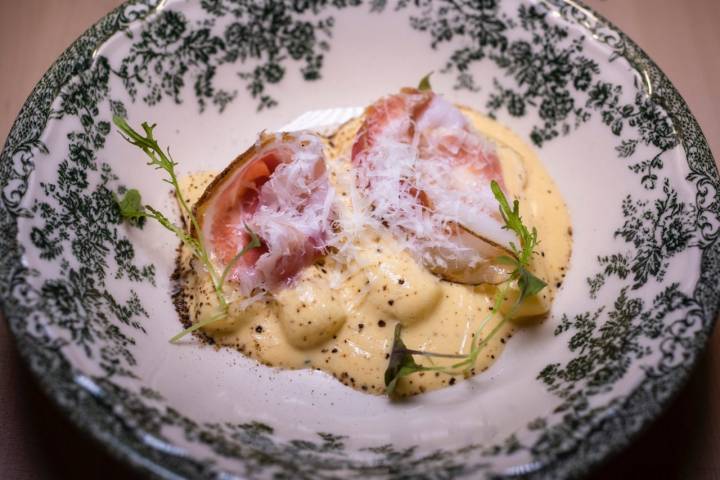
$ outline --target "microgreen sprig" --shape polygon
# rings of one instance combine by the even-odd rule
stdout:
[[[409,352],[401,338],[402,324],[398,323],[395,328],[392,348],[384,376],[387,394],[390,395],[394,392],[398,382],[401,378],[413,373],[427,370],[428,368],[416,363],[413,357],[413,354]]]
[[[123,117],[114,116],[113,121],[120,131],[125,140],[141,149],[149,158],[148,165],[165,172],[168,176],[164,181],[172,186],[176,200],[183,214],[189,221],[196,236],[190,235],[187,230],[173,223],[160,211],[148,205],[143,205],[140,193],[135,189],[128,190],[122,199],[116,199],[122,217],[131,221],[137,222],[142,219],[151,218],[176,235],[195,257],[200,260],[211,278],[219,306],[220,312],[196,323],[173,337],[170,342],[176,342],[186,335],[198,329],[227,317],[229,309],[229,303],[224,292],[224,285],[228,275],[238,260],[251,249],[260,247],[261,243],[259,237],[245,224],[245,228],[250,236],[250,240],[225,267],[222,272],[218,271],[211,259],[203,233],[199,223],[190,206],[182,194],[175,170],[177,163],[172,159],[169,149],[165,151],[160,147],[154,135],[155,124],[149,125],[146,121],[141,124],[144,135],[131,127]]]
[[[418,84],[417,90],[422,91],[432,91],[432,87],[430,81],[431,76],[435,72],[431,71],[422,78]]]
[[[519,201],[515,198],[512,208],[497,182],[493,180],[491,184],[491,189],[498,203],[501,215],[505,223],[504,228],[513,231],[519,240],[520,246],[516,246],[514,242],[509,243],[514,256],[501,256],[496,260],[514,267],[510,275],[510,281],[517,280],[520,293],[516,303],[522,303],[527,297],[536,294],[546,286],[545,282],[530,272],[528,268],[538,242],[536,229],[529,230],[523,223],[519,210]]]
[[[476,363],[479,355],[483,349],[509,320],[513,319],[518,309],[527,298],[537,294],[546,286],[545,282],[530,272],[528,268],[538,242],[536,229],[529,230],[524,224],[520,215],[518,200],[514,200],[512,208],[499,185],[493,179],[491,189],[498,203],[501,216],[505,224],[503,228],[514,232],[518,239],[519,246],[511,241],[510,245],[512,256],[502,255],[495,260],[513,267],[507,279],[498,287],[491,311],[483,320],[475,332],[470,351],[467,355],[442,354],[408,349],[401,338],[401,325],[397,324],[385,377],[386,392],[389,396],[393,395],[400,379],[413,373],[425,371],[438,371],[452,375],[461,374],[467,375]],[[419,355],[431,357],[457,358],[461,361],[446,367],[442,366],[428,367],[417,363],[412,355]],[[501,311],[512,287],[512,282],[517,282],[519,294],[506,314]],[[501,318],[486,337],[481,337],[483,331],[497,315]]]

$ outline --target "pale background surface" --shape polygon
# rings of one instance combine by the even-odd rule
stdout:
[[[65,420],[50,401],[44,397],[19,359],[5,322],[0,319],[0,478],[15,480],[79,478],[132,479],[139,476],[114,460]],[[720,0],[587,0],[588,4],[614,22],[644,48],[672,80],[694,112],[716,156],[720,155],[720,46]],[[716,329],[708,350],[689,383],[666,413],[627,450],[610,462],[592,478],[720,479],[720,329]],[[34,85],[57,56],[82,32],[105,13],[120,4],[121,0],[0,0],[0,140],[4,140],[18,111]]]

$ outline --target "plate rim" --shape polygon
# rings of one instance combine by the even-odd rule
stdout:
[[[72,67],[79,67],[93,61],[95,51],[111,37],[136,22],[141,22],[164,6],[166,0],[127,0],[98,20],[66,48],[41,77],[23,104],[10,129],[0,156],[0,169],[13,161],[9,153],[10,138],[21,133],[25,117],[30,118],[39,105],[49,108],[63,86],[73,78]],[[72,407],[82,404],[80,399],[75,406],[66,400],[68,391],[97,403],[100,408],[107,408],[98,397],[91,397],[74,382],[64,384],[35,361],[28,336],[16,329],[8,314],[7,305],[12,295],[2,290],[0,294],[0,311],[7,322],[23,364],[32,372],[32,376],[41,389],[75,426],[118,460],[142,472],[158,478],[179,478],[175,473],[163,467],[163,463],[153,459],[152,447],[139,442],[132,445],[117,432],[101,428],[94,416],[86,416],[83,411]],[[578,461],[566,460],[557,457],[549,464],[542,467],[540,476],[558,474],[564,477],[572,477],[586,473],[609,461],[639,437],[670,405],[683,389],[709,346],[709,339],[717,322],[720,309],[720,299],[713,305],[707,305],[704,315],[712,317],[701,329],[705,335],[705,341],[694,349],[694,355],[689,364],[670,386],[668,395],[657,402],[657,409],[640,412],[635,423],[621,425],[623,434],[604,446],[604,450],[600,455]],[[597,26],[607,29],[619,37],[626,50],[622,55],[635,69],[639,66],[650,74],[652,85],[662,86],[670,97],[661,105],[675,122],[680,118],[689,123],[699,147],[703,148],[712,165],[710,173],[718,180],[718,167],[702,129],[680,93],[662,70],[646,52],[616,25],[580,0],[549,0],[555,9],[561,4],[570,8],[574,12],[592,16]],[[142,15],[131,19],[124,27],[119,20],[127,8],[134,5],[145,6],[148,10]],[[9,250],[22,254],[16,230],[7,236],[16,244],[4,243]],[[48,112],[44,112],[40,133],[44,131],[49,120]],[[590,30],[576,19],[564,17],[579,28]],[[6,215],[11,214],[3,202],[0,211]],[[683,146],[683,156],[688,161],[688,153]],[[717,239],[712,246],[720,248]],[[699,277],[696,287],[704,280]],[[17,229],[17,216],[13,220]],[[44,94],[49,90],[53,95]]]

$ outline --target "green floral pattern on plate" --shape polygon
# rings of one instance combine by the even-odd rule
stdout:
[[[75,421],[112,446],[115,453],[164,478],[217,476],[219,458],[242,459],[242,474],[248,477],[307,478],[446,478],[480,473],[550,479],[578,475],[619,447],[658,413],[686,376],[713,325],[719,301],[716,285],[720,274],[719,227],[720,187],[713,159],[698,127],[681,98],[657,67],[626,37],[582,7],[559,0],[532,3],[486,0],[477,2],[383,1],[287,1],[266,3],[222,0],[202,0],[203,18],[190,18],[179,9],[155,10],[156,2],[131,2],[113,12],[81,37],[43,78],[21,112],[2,153],[0,168],[2,240],[0,262],[0,297],[21,351],[48,391]],[[351,7],[373,15],[407,11],[409,26],[426,36],[430,48],[452,45],[443,73],[454,76],[456,88],[475,92],[479,87],[472,66],[490,61],[502,74],[494,78],[486,106],[490,114],[537,118],[528,138],[539,148],[566,136],[593,119],[599,119],[617,140],[617,156],[637,178],[640,193],[629,194],[618,207],[625,221],[613,234],[625,248],[597,257],[597,271],[587,279],[590,297],[612,288],[618,291],[613,303],[594,310],[564,315],[555,332],[574,355],[571,361],[548,364],[538,370],[538,380],[559,399],[554,413],[528,422],[526,429],[497,443],[423,453],[419,447],[369,446],[362,461],[350,455],[343,436],[321,431],[315,441],[279,439],[266,423],[201,423],[177,411],[159,393],[145,387],[135,390],[121,386],[119,379],[135,377],[134,335],[143,335],[147,313],[133,289],[120,299],[107,287],[115,278],[154,286],[155,266],[136,263],[134,245],[123,235],[113,195],[124,191],[110,165],[99,159],[111,126],[101,112],[123,113],[126,106],[113,98],[108,84],[117,78],[131,99],[152,106],[164,101],[187,102],[188,85],[200,112],[212,105],[221,112],[242,93],[216,86],[218,68],[232,68],[259,110],[278,106],[273,90],[294,67],[306,82],[322,79],[324,57],[332,51],[334,13]],[[637,80],[632,102],[623,101],[622,87],[604,80],[598,64],[584,53],[590,34],[635,68],[647,74],[645,84]],[[41,139],[49,123],[75,117],[77,128],[67,135],[67,152],[51,152],[59,160],[56,180],[40,183],[41,193],[28,197],[29,177],[50,152]],[[665,280],[672,260],[692,248],[701,255],[701,276],[690,292]],[[678,197],[679,179],[666,170],[666,156],[679,145],[684,149],[696,195],[694,205]],[[599,405],[593,398],[611,391],[639,359],[657,358],[634,389]],[[118,66],[92,53],[117,31],[127,34],[130,49]],[[187,442],[207,445],[215,456],[193,457],[167,437],[167,428],[178,428]],[[90,375],[77,368],[64,353],[70,345],[96,361],[103,373]],[[28,249],[57,266],[57,274],[51,277],[27,267],[20,259]],[[493,468],[493,458],[526,452],[532,461],[510,472]],[[32,221],[31,244],[19,244],[18,221]],[[587,32],[584,36],[548,16],[551,10]],[[663,285],[651,302],[639,294],[653,281]],[[127,29],[136,22],[144,22],[138,30]]]

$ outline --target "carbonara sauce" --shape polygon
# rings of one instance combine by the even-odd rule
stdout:
[[[489,318],[482,332],[482,338],[497,326],[500,318],[491,312],[497,287],[491,285],[469,286],[442,281],[419,264],[388,235],[378,232],[367,232],[354,240],[352,261],[337,262],[330,255],[302,271],[291,286],[259,300],[231,298],[230,315],[203,328],[204,337],[219,346],[230,346],[266,365],[284,368],[313,368],[323,370],[347,385],[362,391],[378,394],[385,392],[384,378],[396,323],[403,323],[403,340],[408,348],[442,353],[465,354],[470,350],[476,330]],[[555,185],[531,148],[507,128],[466,108],[461,109],[479,131],[496,143],[508,194],[518,199],[525,225],[537,227],[540,242],[530,270],[549,284],[540,294],[524,302],[512,322],[507,322],[484,348],[470,374],[485,371],[500,354],[506,342],[523,322],[536,321],[547,314],[556,291],[561,285],[570,256],[572,231],[566,206]],[[190,324],[216,314],[217,299],[207,273],[191,259],[191,253],[183,248],[178,263],[179,292],[175,299],[184,322]],[[347,182],[350,177],[347,152],[361,123],[359,119],[342,126],[328,145],[330,177],[346,215],[351,207]],[[453,384],[463,378],[463,374],[423,372],[401,379],[397,388],[398,395],[411,395]],[[216,173],[202,173],[183,179],[181,187],[185,196],[194,204]],[[432,359],[416,356],[419,364],[450,365],[458,360]],[[511,292],[504,308],[513,301]]]

